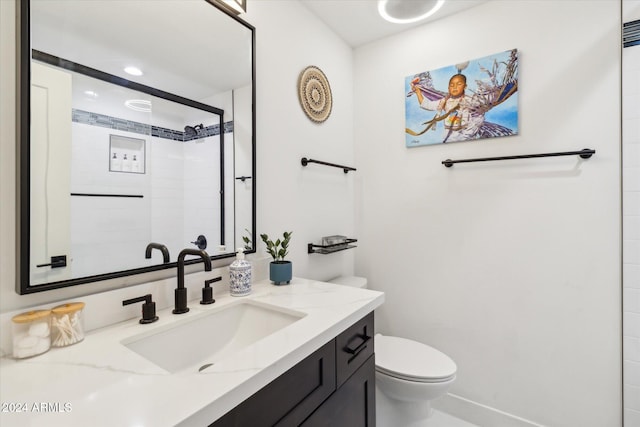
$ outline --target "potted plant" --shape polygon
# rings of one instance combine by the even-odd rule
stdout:
[[[288,253],[288,248],[292,233],[293,232],[284,232],[282,240],[278,238],[274,243],[266,234],[261,234],[260,236],[263,242],[266,244],[267,252],[272,256],[273,260],[270,264],[270,280],[276,285],[289,284],[292,277],[292,262],[284,259]]]

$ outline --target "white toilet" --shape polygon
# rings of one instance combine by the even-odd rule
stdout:
[[[376,419],[378,427],[420,427],[427,426],[428,420],[432,412],[430,404],[432,400],[445,394],[456,379],[456,363],[445,354],[425,344],[399,337],[375,334],[376,390]],[[340,276],[328,282],[344,285],[365,288],[367,284],[367,278],[349,276]]]

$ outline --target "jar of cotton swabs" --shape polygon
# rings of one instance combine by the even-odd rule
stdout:
[[[50,310],[35,310],[23,313],[12,317],[12,324],[13,358],[20,359],[30,357],[41,354],[49,350],[51,345],[50,328]]]
[[[71,345],[84,340],[84,324],[83,309],[85,305],[83,302],[73,302],[54,307],[51,311],[51,345],[55,347],[62,347]]]

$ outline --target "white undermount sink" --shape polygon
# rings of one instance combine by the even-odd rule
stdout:
[[[171,373],[201,370],[241,350],[304,317],[305,313],[257,302],[252,300],[244,300],[190,317],[184,320],[122,340],[122,344],[151,362]]]

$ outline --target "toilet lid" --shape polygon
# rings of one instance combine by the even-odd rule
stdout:
[[[375,358],[376,370],[394,377],[415,381],[427,382],[432,381],[444,381],[454,376],[457,369],[456,364],[445,354],[427,345],[404,338],[375,334]]]

